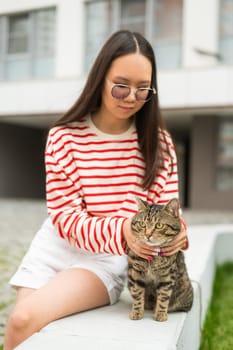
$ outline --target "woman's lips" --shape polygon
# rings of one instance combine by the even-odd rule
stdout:
[[[134,108],[135,107],[133,107],[119,106],[120,109],[126,112],[132,112]]]

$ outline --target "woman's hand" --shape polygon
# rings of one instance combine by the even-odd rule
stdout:
[[[131,218],[129,218],[124,222],[123,229],[123,234],[128,248],[134,252],[137,255],[143,258],[148,260],[152,260],[154,255],[158,255],[159,249],[159,248],[152,247],[143,243],[138,241],[133,234],[131,228]]]
[[[182,221],[182,225],[180,233],[168,244],[162,248],[161,247],[160,255],[164,256],[168,256],[172,255],[176,253],[180,250],[183,249],[187,249],[188,245],[188,241],[186,228],[183,222]]]

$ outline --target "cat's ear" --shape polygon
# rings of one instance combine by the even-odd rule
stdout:
[[[177,198],[174,198],[172,199],[166,204],[164,209],[170,213],[171,215],[175,217],[179,217],[179,202]]]
[[[138,207],[139,212],[140,211],[144,211],[148,209],[149,205],[146,201],[144,201],[140,198],[139,197],[135,197]]]

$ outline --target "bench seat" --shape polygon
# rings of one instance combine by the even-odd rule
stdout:
[[[65,350],[74,350],[81,349],[90,350],[94,349],[101,350],[127,350],[132,349],[139,350],[198,350],[200,341],[201,329],[211,297],[216,265],[233,259],[233,225],[198,225],[189,227],[190,248],[185,253],[188,271],[194,287],[194,303],[192,309],[188,312],[170,313],[168,321],[159,323],[153,320],[152,311],[146,311],[143,320],[131,321],[128,316],[131,303],[131,299],[127,287],[123,292],[118,303],[114,305],[104,307],[70,316],[53,322],[18,346],[16,350]]]

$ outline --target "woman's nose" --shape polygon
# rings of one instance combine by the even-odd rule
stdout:
[[[136,99],[136,89],[132,89],[131,87],[131,90],[129,94],[125,99],[126,100],[131,101],[135,101]]]

